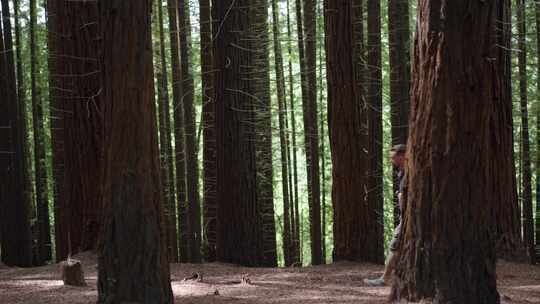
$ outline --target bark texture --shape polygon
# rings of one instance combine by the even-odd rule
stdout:
[[[490,118],[494,112],[496,100],[500,99],[501,76],[498,63],[494,59],[497,51],[495,30],[497,25],[497,11],[501,1],[483,2],[456,1],[448,2],[421,0],[418,6],[418,30],[415,44],[409,144],[407,152],[408,189],[400,254],[396,272],[397,277],[392,288],[394,298],[412,301],[429,298],[435,303],[500,303],[496,285],[496,256],[493,236],[490,230],[493,220],[490,214],[494,194],[490,177],[499,168],[491,165]]]
[[[161,187],[156,115],[154,98],[150,12],[152,7],[152,1],[124,1],[120,2],[100,2],[99,8],[102,51],[101,64],[106,146],[104,186],[106,190],[103,203],[104,209],[103,225],[98,252],[98,303],[122,303],[126,302],[149,303],[174,303],[170,281],[166,237],[166,226]]]

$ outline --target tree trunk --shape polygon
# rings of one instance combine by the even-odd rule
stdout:
[[[304,0],[304,21],[306,40],[306,65],[307,91],[308,95],[305,115],[306,116],[304,129],[309,143],[309,157],[307,157],[308,167],[308,184],[311,184],[310,217],[311,256],[313,265],[320,265],[322,261],[321,219],[320,208],[320,186],[319,163],[319,138],[318,131],[316,71],[317,63],[316,52],[317,48],[316,23],[316,0]]]
[[[213,97],[213,80],[212,63],[213,59],[212,44],[212,24],[210,0],[199,0],[200,19],[201,51],[201,66],[203,114],[203,187],[203,214],[204,240],[206,251],[206,260],[213,263],[216,259],[216,232],[217,217],[216,182],[216,149],[215,126],[215,101]]]
[[[17,94],[21,113],[25,113],[25,118],[21,121],[24,139],[24,142],[28,143],[29,137],[27,123],[28,125],[27,119],[30,115],[27,110],[26,100],[26,95],[24,83],[24,69],[22,53],[23,45],[21,39],[20,16],[20,11],[19,0],[13,0],[14,10],[16,53]],[[31,156],[29,144],[25,144],[23,148],[25,157],[24,161],[24,165],[27,170],[24,174],[25,182],[25,186],[24,200],[31,205],[33,198],[33,185],[31,173],[31,163],[30,158]]]
[[[0,49],[0,88],[4,95],[0,104],[2,108],[0,118],[0,155],[1,159],[0,190],[1,259],[3,263],[9,266],[20,266],[24,267],[32,265],[32,256],[30,224],[30,203],[25,194],[29,192],[25,188],[28,174],[24,152],[24,147],[26,143],[24,124],[25,115],[22,111],[17,96],[17,89],[9,5],[7,0],[2,0],[1,4]]]
[[[369,227],[367,244],[369,244],[374,256],[378,256],[381,263],[384,262],[384,226],[383,203],[383,170],[382,147],[383,138],[382,125],[382,86],[381,51],[381,26],[380,1],[376,0],[367,0],[368,10],[368,84],[367,93],[368,113],[368,134],[369,138],[368,151],[368,195],[368,208],[370,212],[369,216],[374,218],[374,224]]]
[[[418,30],[415,44],[410,123],[411,128],[407,153],[407,165],[408,187],[401,243],[398,249],[400,254],[393,289],[394,300],[401,299],[412,301],[429,298],[435,303],[500,303],[496,285],[496,253],[491,233],[492,217],[489,210],[493,207],[494,195],[490,179],[499,166],[492,166],[491,125],[490,118],[496,110],[495,101],[500,98],[500,85],[501,75],[498,62],[487,59],[496,58],[498,52],[495,30],[499,23],[496,12],[502,1],[483,2],[457,1],[447,2],[443,5],[437,1],[421,0],[418,6]]]
[[[103,185],[105,189],[103,226],[98,253],[98,303],[115,303],[128,302],[151,303],[173,303],[173,296],[170,282],[166,237],[167,229],[163,209],[153,83],[152,53],[150,12],[152,7],[151,1],[129,1],[116,3],[110,2],[101,2],[99,7],[102,43],[103,50],[101,59],[102,93],[104,105],[106,153],[105,162],[105,177]]]
[[[167,221],[167,233],[168,255],[170,262],[178,262],[178,237],[176,227],[176,206],[174,182],[174,174],[172,168],[173,156],[172,158],[171,125],[168,86],[168,75],[165,48],[165,44],[162,3],[157,0],[159,31],[159,46],[160,74],[158,74],[159,118],[159,135],[161,150],[160,154],[162,179],[163,183],[165,209]]]
[[[272,0],[273,34],[275,67],[278,105],[280,142],[282,181],[283,203],[283,229],[282,234],[284,263],[286,267],[293,264],[292,255],[293,249],[291,239],[292,235],[291,216],[291,205],[289,191],[289,179],[288,150],[288,136],[286,127],[285,90],[285,80],[282,51],[279,28],[280,28],[279,17],[279,8],[276,0]]]
[[[497,15],[497,20],[500,20],[497,30],[498,45],[503,46],[498,48],[497,58],[501,75],[500,94],[501,98],[495,101],[495,110],[491,120],[492,142],[491,146],[494,153],[493,165],[499,168],[493,176],[494,203],[496,207],[492,209],[495,220],[495,228],[497,243],[497,254],[499,258],[514,259],[522,259],[522,246],[520,234],[520,221],[516,181],[514,154],[512,103],[511,72],[511,5],[510,0],[502,0],[502,4],[498,6]]]
[[[191,27],[189,17],[189,3],[183,0],[178,0],[179,7],[178,12],[179,35],[180,47],[182,95],[181,101],[183,105],[184,115],[185,145],[186,181],[187,181],[188,217],[188,242],[190,257],[190,262],[196,263],[201,262],[201,230],[200,213],[199,176],[196,141],[195,115],[194,102],[194,82],[192,74],[191,59],[191,46],[190,35]]]
[[[251,93],[254,97],[256,143],[255,144],[256,162],[258,179],[257,180],[257,187],[258,191],[257,195],[262,217],[264,262],[264,266],[271,267],[277,267],[275,217],[273,198],[273,174],[272,133],[272,121],[269,70],[269,44],[270,42],[268,32],[268,0],[252,0],[250,12],[251,16],[251,32],[250,37],[252,41],[256,41],[253,45],[253,62],[251,76],[253,80],[253,87]]]
[[[179,31],[179,25],[178,14],[179,8],[177,0],[168,0],[170,41],[171,45],[171,66],[172,72],[173,102],[175,145],[176,196],[177,202],[178,235],[179,253],[179,262],[184,263],[189,262],[188,227],[186,192],[186,172],[185,155],[184,114],[182,98],[183,94],[181,70],[180,66]]]
[[[366,202],[365,188],[357,186],[365,179],[366,165],[365,160],[357,155],[362,155],[365,138],[362,131],[362,106],[357,102],[358,87],[355,83],[355,63],[356,54],[350,50],[358,51],[354,44],[353,34],[355,17],[353,1],[347,0],[326,2],[325,13],[326,50],[327,56],[328,110],[329,132],[333,171],[332,198],[334,210],[334,260],[364,261],[378,263],[382,262],[382,256],[375,246],[364,246],[369,242],[378,238],[377,231],[372,228],[379,225],[378,217],[374,216],[378,210],[370,209]]]
[[[536,168],[537,172],[536,187],[536,218],[535,227],[536,243],[535,241],[536,249],[536,255],[535,259],[538,264],[540,261],[540,179],[538,178],[540,175],[540,153],[537,153]],[[535,15],[536,27],[537,49],[537,75],[540,75],[540,3],[535,1]],[[537,123],[537,151],[540,151],[540,109],[538,108],[536,109]],[[537,96],[540,96],[540,78],[537,78]]]
[[[36,265],[42,265],[52,257],[52,251],[49,216],[48,187],[48,181],[46,167],[46,159],[43,108],[43,103],[40,89],[38,85],[38,77],[40,74],[39,60],[36,51],[36,29],[37,25],[36,14],[36,0],[30,0],[30,46],[31,68],[31,81],[32,103],[33,122],[35,174],[37,217],[37,230],[38,234],[36,256],[34,259]]]
[[[325,26],[324,22],[319,22],[317,30],[318,32],[318,55],[319,63],[318,67],[319,73],[318,81],[319,99],[319,108],[320,106],[319,116],[320,134],[319,132],[320,140],[319,151],[321,158],[320,180],[321,186],[321,240],[322,264],[326,264],[326,253],[327,249],[326,244],[326,212],[327,208],[326,195],[326,158],[325,135],[325,125],[328,126],[328,121],[325,121],[324,116],[324,109],[325,105],[324,102],[323,69],[323,62],[325,62],[323,55],[325,45],[324,41],[325,37]],[[323,3],[319,2],[317,5],[317,16],[324,16],[324,10]],[[328,115],[327,110],[326,113]]]
[[[218,210],[217,241],[217,257],[219,261],[251,266],[261,265],[263,261],[263,243],[260,216],[260,207],[257,203],[257,178],[256,173],[254,119],[253,105],[255,101],[248,93],[252,90],[253,84],[249,74],[253,59],[250,52],[252,44],[248,38],[250,28],[248,0],[226,0],[213,2],[213,18],[220,27],[214,28],[214,52],[215,88],[216,100],[221,101],[216,104],[217,171],[217,199],[219,203]]]
[[[410,36],[409,13],[409,0],[388,0],[388,20],[390,71],[390,98],[391,112],[392,134],[392,145],[402,144],[406,144],[408,133],[408,119],[410,99]],[[397,194],[399,189],[398,169],[394,167],[393,174],[393,181],[394,223],[396,227],[399,223],[400,212]]]
[[[69,2],[54,0],[48,0],[49,56],[51,132],[53,148],[53,168],[55,203],[55,226],[56,254],[57,260],[65,259],[70,254],[96,248],[101,218],[103,191],[101,183],[103,179],[103,105],[101,97],[101,90],[98,55],[100,48],[98,42],[99,30],[96,24],[98,20],[98,7],[96,2]],[[69,249],[71,243],[71,253]]]
[[[299,235],[300,227],[299,225],[300,221],[299,206],[298,183],[297,153],[296,130],[295,100],[294,91],[294,80],[292,64],[292,30],[290,18],[290,1],[287,0],[287,23],[288,59],[289,81],[289,90],[291,115],[292,161],[293,181],[290,186],[294,190],[292,195],[293,199],[291,199],[292,214],[291,218],[292,234],[292,244],[294,249],[293,254],[293,263],[301,263],[300,248],[301,245]],[[303,62],[303,41],[299,36],[298,41],[301,58],[300,64],[302,68]],[[304,91],[304,81],[301,82],[302,94]],[[298,22],[301,22],[301,18],[298,18],[298,9],[296,10]],[[298,35],[303,35],[300,31]],[[301,72],[301,77],[303,80],[303,75]],[[302,28],[299,24],[298,29]],[[297,5],[300,3],[297,0]]]
[[[525,248],[530,262],[534,263],[535,252],[534,251],[534,225],[532,209],[531,169],[530,150],[530,144],[528,120],[527,81],[527,73],[526,69],[527,65],[526,35],[525,4],[524,0],[516,0],[516,4],[518,35],[518,47],[519,51],[518,58],[519,73],[520,95],[521,119],[522,127],[521,131],[522,143],[522,177],[523,191],[522,195],[523,201],[523,235]]]

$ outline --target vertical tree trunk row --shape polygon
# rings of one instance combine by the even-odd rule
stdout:
[[[291,208],[289,180],[288,144],[287,137],[286,110],[285,77],[283,63],[283,59],[279,27],[280,29],[279,16],[279,7],[276,0],[272,0],[273,33],[273,37],[275,60],[275,66],[278,107],[281,161],[282,181],[283,203],[283,229],[282,233],[284,262],[286,267],[292,265],[294,259],[292,259],[294,250],[291,239],[293,235],[291,221]]]
[[[160,68],[157,76],[158,82],[158,107],[160,143],[160,159],[164,196],[164,202],[167,221],[167,234],[168,254],[170,262],[178,262],[178,239],[176,225],[176,206],[174,180],[174,173],[172,169],[172,150],[170,110],[169,104],[168,81],[168,74],[165,50],[165,40],[162,3],[156,1],[158,15],[159,31],[159,52]]]
[[[37,247],[35,261],[36,265],[41,265],[51,259],[52,251],[49,216],[48,187],[48,183],[46,167],[46,160],[44,124],[43,105],[43,100],[38,82],[40,73],[39,59],[36,53],[36,26],[37,28],[36,0],[30,0],[30,32],[31,82],[32,109],[33,117],[34,151],[36,198],[37,222]]]
[[[520,103],[521,113],[522,163],[522,179],[523,191],[522,195],[523,203],[523,233],[524,243],[529,260],[533,263],[535,254],[534,249],[534,226],[532,208],[531,166],[530,153],[530,143],[529,132],[527,90],[527,73],[526,69],[527,63],[527,55],[525,39],[526,33],[525,4],[524,0],[516,0],[516,6],[518,34],[518,47],[519,51],[518,58]]]
[[[309,157],[307,157],[308,177],[308,182],[311,186],[311,200],[309,201],[310,217],[310,231],[311,249],[312,265],[318,265],[322,263],[321,217],[320,206],[320,183],[319,160],[319,141],[318,128],[317,105],[317,77],[316,73],[317,63],[316,50],[317,52],[316,17],[316,0],[304,0],[304,17],[306,61],[306,74],[307,92],[308,96],[306,102],[304,116],[304,130],[308,143]]]
[[[186,181],[187,188],[188,234],[187,236],[190,256],[190,262],[197,263],[201,261],[201,231],[200,212],[199,179],[199,173],[197,156],[195,119],[194,96],[194,83],[191,64],[191,24],[189,18],[189,2],[182,0],[178,0],[178,17],[180,45],[182,95],[180,101],[183,105],[184,115],[185,147]]]

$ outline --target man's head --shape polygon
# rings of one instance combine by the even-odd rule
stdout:
[[[392,164],[397,167],[402,168],[404,167],[405,163],[405,161],[406,145],[402,144],[397,144],[392,147],[390,151],[390,156]]]

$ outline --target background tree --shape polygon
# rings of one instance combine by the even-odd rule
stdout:
[[[26,267],[32,265],[32,248],[30,226],[30,203],[25,196],[27,190],[25,189],[28,171],[27,172],[24,150],[26,143],[26,136],[23,122],[25,113],[22,112],[17,93],[13,42],[11,30],[11,17],[9,4],[7,0],[1,0],[0,45],[0,91],[5,92],[0,103],[2,109],[0,116],[0,135],[0,159],[1,163],[0,179],[1,251],[1,260],[5,265]]]
[[[201,53],[201,68],[203,125],[203,213],[204,241],[207,252],[206,257],[207,261],[212,262],[216,260],[216,226],[217,222],[216,177],[216,149],[215,126],[215,101],[213,97],[213,83],[212,64],[213,60],[212,39],[212,31],[211,8],[209,0],[199,0],[200,26],[201,43],[200,47]]]
[[[180,8],[179,4],[177,0],[168,0],[170,41],[171,47],[170,49],[171,59],[173,103],[174,133],[175,159],[175,165],[177,209],[178,234],[179,254],[179,262],[185,263],[189,261],[188,223],[186,185],[185,139],[184,130],[184,112],[182,98],[183,100],[183,85],[180,64],[180,32],[179,28],[180,26],[178,17]]]
[[[489,209],[493,207],[491,173],[499,168],[492,166],[490,127],[495,102],[500,96],[499,84],[501,77],[497,62],[485,58],[495,58],[497,11],[502,2],[476,3],[465,1],[452,1],[441,7],[436,1],[421,0],[418,6],[419,26],[415,43],[409,143],[407,154],[408,187],[400,256],[396,272],[397,278],[392,286],[394,298],[412,301],[428,298],[437,303],[457,302],[462,303],[499,303],[495,274],[496,264],[495,246],[490,234],[490,228],[493,222]]]
[[[280,151],[281,157],[282,182],[283,202],[283,230],[282,230],[284,262],[285,266],[290,266],[293,262],[292,258],[294,250],[291,239],[293,234],[291,222],[292,213],[291,202],[289,178],[288,136],[286,122],[286,110],[285,105],[286,101],[285,86],[285,77],[283,63],[283,57],[280,36],[279,8],[276,0],[272,0],[273,39],[276,81],[277,93],[279,124]]]
[[[366,170],[366,164],[358,155],[362,155],[363,143],[361,114],[363,106],[357,102],[356,94],[360,94],[355,83],[355,68],[354,61],[356,54],[350,50],[355,50],[354,32],[355,12],[352,1],[345,0],[325,2],[325,24],[327,61],[328,109],[329,133],[332,157],[332,174],[333,178],[332,191],[332,201],[334,209],[334,260],[381,262],[383,258],[377,250],[376,246],[365,246],[379,237],[373,227],[379,226],[378,217],[373,216],[377,211],[369,208],[365,200],[366,196],[365,188],[357,185],[357,180],[362,180]]]
[[[159,122],[160,155],[161,163],[161,172],[163,184],[165,209],[167,221],[167,233],[168,255],[170,262],[178,262],[178,240],[176,224],[176,206],[174,180],[174,173],[172,167],[173,157],[172,153],[171,126],[168,84],[168,74],[166,57],[164,27],[162,2],[156,1],[158,17],[159,39],[159,66],[157,78],[158,80],[158,100]]]
[[[318,265],[322,263],[321,217],[320,210],[319,140],[318,129],[317,104],[317,58],[316,53],[317,49],[316,22],[316,0],[304,0],[304,8],[305,50],[306,64],[305,62],[306,84],[306,90],[307,96],[304,107],[304,126],[305,138],[308,143],[306,145],[306,154],[308,177],[308,183],[311,187],[309,202],[310,234],[312,265]]]
[[[201,256],[200,250],[201,246],[200,198],[198,190],[199,184],[199,171],[197,161],[196,133],[194,105],[194,84],[191,67],[191,27],[189,17],[189,3],[183,0],[178,0],[178,7],[179,36],[180,46],[181,70],[182,96],[180,101],[183,105],[184,115],[185,147],[186,179],[187,183],[188,215],[188,232],[189,258],[190,262],[201,262]]]
[[[531,165],[530,154],[530,146],[529,129],[527,95],[527,74],[526,67],[527,65],[526,36],[525,4],[524,0],[516,0],[516,12],[517,16],[516,20],[518,29],[518,44],[519,52],[518,56],[519,78],[520,105],[521,113],[521,130],[522,176],[523,193],[522,191],[523,217],[523,238],[529,260],[534,264],[534,225],[532,209]]]
[[[218,261],[250,266],[261,265],[263,260],[263,244],[261,224],[259,215],[261,211],[258,202],[255,152],[254,106],[255,101],[250,94],[253,84],[249,74],[253,60],[250,50],[252,46],[249,37],[249,0],[226,0],[214,2],[212,7],[213,19],[220,27],[214,27],[214,66],[215,74],[214,83],[216,103],[217,175],[218,224],[217,229],[217,257]]]
[[[49,216],[48,186],[46,166],[45,136],[43,103],[43,99],[40,88],[38,84],[38,79],[41,73],[39,63],[39,59],[36,53],[36,29],[37,25],[36,16],[36,0],[30,0],[30,46],[31,66],[30,70],[31,74],[31,88],[33,120],[34,152],[36,194],[37,218],[37,245],[36,256],[34,259],[36,264],[41,265],[52,258],[52,249]]]
[[[252,70],[249,77],[253,79],[253,84],[251,93],[254,97],[253,103],[255,114],[255,123],[256,141],[255,146],[257,173],[257,187],[258,191],[257,196],[260,206],[263,235],[263,244],[264,266],[273,267],[277,266],[276,239],[273,184],[274,184],[272,144],[272,119],[269,70],[269,42],[270,42],[268,30],[268,0],[252,0],[250,11],[251,16],[250,37],[252,41],[253,59]]]
[[[372,213],[368,216],[377,218],[378,224],[371,226],[368,234],[371,238],[368,241],[374,253],[382,258],[378,261],[383,263],[384,246],[383,241],[384,227],[383,204],[383,170],[382,147],[383,138],[382,121],[382,81],[381,58],[381,14],[380,1],[374,0],[367,0],[367,13],[368,17],[367,24],[367,57],[368,68],[367,71],[367,93],[368,115],[368,134],[369,138],[368,151],[368,201],[369,209]]]
[[[105,177],[103,185],[105,189],[103,226],[98,253],[98,303],[136,302],[145,303],[173,303],[167,255],[166,229],[161,187],[155,104],[154,100],[150,11],[152,7],[152,1],[130,1],[118,3],[101,2],[99,7],[101,43],[103,52],[100,62],[102,82],[105,125],[106,154],[105,161]]]
[[[49,84],[54,186],[55,244],[57,260],[63,260],[70,254],[96,248],[101,218],[103,191],[101,183],[103,179],[103,159],[104,155],[103,138],[103,108],[98,55],[100,48],[97,38],[99,34],[98,22],[98,7],[96,2],[79,2],[56,0],[51,0],[47,2],[48,18],[49,68]]]
[[[406,144],[408,133],[408,117],[410,105],[409,88],[410,90],[410,36],[409,13],[409,0],[388,0],[388,31],[389,47],[390,89],[391,120],[392,126],[392,145],[401,144]],[[397,196],[397,191],[399,187],[397,175],[397,170],[394,170],[393,188],[394,198],[394,222],[397,226],[399,219],[399,210]]]

